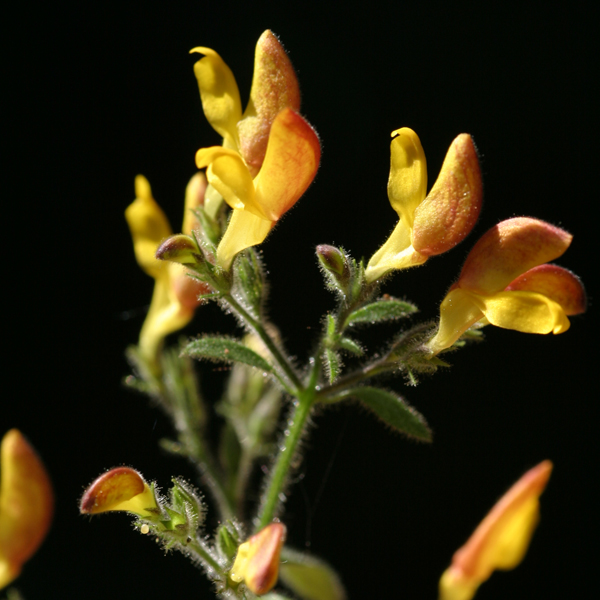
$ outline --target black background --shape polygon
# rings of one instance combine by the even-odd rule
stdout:
[[[175,228],[180,224],[184,187],[194,171],[194,151],[220,142],[202,115],[189,49],[200,44],[217,49],[235,73],[243,98],[248,98],[256,39],[266,27],[279,34],[298,72],[303,96],[302,112],[322,136],[323,158],[316,182],[262,247],[273,282],[270,309],[290,351],[304,361],[322,314],[333,306],[333,297],[322,289],[313,249],[317,243],[343,244],[356,257],[372,255],[397,221],[386,197],[390,131],[406,125],[417,131],[425,149],[432,184],[451,140],[460,132],[472,133],[481,154],[486,197],[480,222],[465,243],[421,268],[394,276],[383,291],[415,301],[430,319],[474,241],[498,220],[519,215],[536,216],[572,231],[575,242],[559,262],[584,278],[591,301],[587,314],[573,319],[570,332],[559,336],[535,336],[489,328],[486,342],[452,355],[453,368],[406,389],[401,380],[386,381],[426,415],[436,435],[433,445],[418,444],[391,433],[369,415],[348,406],[316,415],[299,484],[293,491],[286,515],[290,543],[327,558],[342,574],[351,598],[435,598],[438,578],[457,549],[501,493],[528,468],[549,457],[556,470],[542,502],[542,522],[525,562],[511,574],[497,574],[480,590],[480,599],[581,596],[595,583],[598,554],[598,408],[594,374],[598,330],[595,306],[597,244],[597,43],[591,3],[571,2],[559,9],[550,3],[527,2],[512,10],[497,2],[424,2],[366,3],[355,10],[327,3],[223,2],[31,3],[6,14],[4,85],[4,223],[4,381],[2,429],[17,427],[27,434],[46,462],[56,489],[57,512],[49,537],[17,583],[26,598],[64,598],[211,597],[202,574],[176,553],[165,558],[152,541],[131,531],[125,514],[87,520],[77,514],[77,500],[86,485],[107,467],[129,464],[166,488],[171,475],[195,476],[189,465],[160,453],[156,441],[170,433],[169,423],[142,398],[122,389],[121,380],[129,372],[122,351],[136,341],[153,282],[137,268],[122,211],[133,198],[133,176],[144,173]],[[234,323],[211,306],[200,309],[190,331],[233,332]],[[207,395],[215,401],[223,377],[208,365],[199,366]]]

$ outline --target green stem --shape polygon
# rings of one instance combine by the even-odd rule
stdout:
[[[295,396],[298,396],[298,391],[302,389],[302,384],[298,376],[287,360],[281,352],[273,340],[266,331],[260,322],[255,319],[250,313],[229,294],[224,294],[223,298],[228,304],[261,339],[271,354],[277,366],[288,381],[291,386],[285,385],[284,381],[280,382],[286,386],[286,391]]]
[[[289,477],[291,465],[297,452],[299,443],[303,437],[307,420],[314,404],[316,395],[316,384],[320,370],[320,360],[312,359],[313,364],[308,385],[300,392],[291,417],[288,422],[288,427],[280,443],[280,450],[273,469],[270,475],[255,522],[255,531],[259,531],[271,523],[284,499],[282,495]]]
[[[223,577],[223,568],[213,556],[209,550],[205,547],[204,543],[194,538],[189,542],[187,543],[185,547],[195,554],[196,554],[199,560],[206,568],[211,570]],[[214,576],[210,579],[217,579],[219,578]]]

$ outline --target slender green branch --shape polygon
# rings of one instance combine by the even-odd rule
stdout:
[[[279,370],[285,375],[291,386],[286,385],[286,391],[295,396],[298,396],[298,391],[302,389],[302,384],[298,376],[288,361],[281,352],[274,341],[264,328],[262,324],[258,321],[230,294],[224,294],[223,298],[227,303],[256,333],[261,339],[271,354]]]
[[[192,538],[184,547],[194,554],[196,554],[201,563],[204,564],[207,570],[212,570],[216,576],[216,574],[223,576],[223,567],[214,557],[210,551],[206,548],[204,543],[196,538]],[[213,575],[210,579],[219,579]]]

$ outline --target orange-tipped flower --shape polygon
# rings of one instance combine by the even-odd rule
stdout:
[[[199,306],[198,295],[209,292],[207,285],[187,276],[185,268],[178,264],[157,260],[155,254],[159,244],[173,232],[163,211],[153,197],[150,185],[145,177],[138,175],[135,180],[136,200],[126,208],[125,214],[132,236],[135,255],[138,263],[143,270],[155,279],[154,292],[148,313],[140,333],[139,347],[142,356],[155,371],[159,370],[158,357],[164,338],[168,335],[184,327],[191,321],[196,307]],[[206,186],[206,180],[203,173],[198,173],[192,177],[187,187],[185,198],[185,209],[182,230],[188,235],[199,225],[192,210],[203,203]]]
[[[451,144],[437,180],[427,195],[427,172],[425,155],[417,134],[409,128],[403,128],[392,132],[391,153],[391,165],[388,186],[388,197],[393,208],[401,219],[387,241],[371,258],[366,269],[367,281],[374,281],[390,271],[421,265],[430,257],[450,250],[468,235],[478,218],[482,202],[482,183],[477,152],[469,134],[460,134]]]
[[[12,429],[4,435],[0,449],[0,589],[13,581],[21,572],[23,564],[35,553],[46,535],[51,523],[54,502],[51,484],[44,467],[35,451],[18,430]]]
[[[80,502],[80,513],[85,514],[97,514],[112,511],[127,511],[143,517],[146,517],[157,514],[158,506],[154,492],[138,471],[128,467],[119,467],[110,470],[97,478],[86,490]]]
[[[586,295],[581,281],[571,272],[558,266],[545,263],[562,255],[571,243],[572,237],[569,233],[540,220],[529,218],[513,218],[500,223],[488,231],[469,253],[458,280],[452,287],[440,307],[440,323],[437,335],[427,344],[433,355],[453,345],[467,329],[477,323],[494,325],[527,333],[562,333],[570,327],[568,316],[583,313],[586,308]]]
[[[229,575],[232,580],[237,583],[244,581],[248,588],[257,595],[264,595],[273,588],[277,581],[279,572],[280,554],[286,535],[286,527],[280,523],[272,523],[240,545],[234,564]]]
[[[207,168],[208,187],[206,209],[208,214],[213,216],[223,198],[233,210],[228,227],[217,250],[217,264],[228,270],[235,255],[246,248],[262,243],[279,218],[297,202],[314,178],[320,162],[320,144],[315,131],[299,114],[300,96],[297,78],[288,57],[280,43],[271,31],[267,30],[261,35],[256,47],[254,73],[249,103],[243,114],[238,87],[231,70],[214,50],[204,47],[195,48],[191,51],[206,55],[194,67],[200,91],[204,113],[212,127],[223,137],[223,146],[203,148],[197,152],[196,163],[199,168]]]
[[[539,520],[539,498],[546,486],[552,470],[552,462],[544,461],[524,474],[504,495],[480,524],[464,546],[455,553],[451,565],[444,573],[440,581],[440,591],[439,600],[470,600],[475,594],[480,584],[487,580],[495,569],[506,570],[514,568],[522,561],[527,550],[534,530]]]

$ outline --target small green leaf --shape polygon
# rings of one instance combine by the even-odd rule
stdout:
[[[335,317],[331,314],[328,314],[326,317],[327,332],[327,336],[331,339],[335,336],[336,330],[336,321]]]
[[[267,361],[258,354],[240,342],[232,339],[219,337],[205,336],[192,341],[183,348],[183,353],[197,359],[204,359],[227,362],[236,362],[243,363],[263,371],[272,372],[273,368]]]
[[[312,556],[284,548],[281,555],[282,561],[280,568],[280,578],[287,587],[304,600],[345,600],[346,594],[338,575],[327,563]]]
[[[357,398],[369,409],[377,415],[380,419],[393,428],[409,436],[420,440],[430,442],[432,437],[431,432],[423,416],[413,408],[408,405],[401,397],[392,392],[378,388],[365,386],[352,390],[349,395]]]
[[[389,299],[382,299],[364,306],[351,313],[347,319],[347,324],[372,323],[402,318],[417,311],[417,307],[410,303],[391,298]]]
[[[345,350],[355,355],[360,356],[364,353],[363,348],[355,341],[347,337],[343,337],[338,340],[339,347],[344,350]]]
[[[338,376],[341,366],[341,362],[338,354],[334,351],[328,348],[324,352],[325,365],[325,369],[330,383],[333,383]]]

